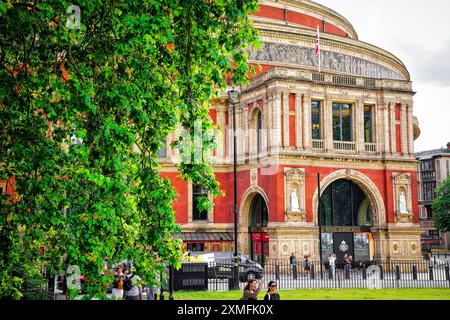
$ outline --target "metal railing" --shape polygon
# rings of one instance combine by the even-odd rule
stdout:
[[[254,263],[239,266],[239,288],[243,289],[248,279],[253,278],[259,279],[263,276],[266,284],[272,280],[277,282],[278,289],[284,290],[295,289],[371,288],[450,288],[450,281],[449,262],[435,264],[433,261],[375,261],[363,263],[350,264],[337,263],[334,267],[330,267],[328,263],[324,264],[321,272],[320,261],[311,261],[307,267],[302,263],[294,266],[287,261],[271,260],[264,265],[262,274],[255,273],[253,268],[261,265]],[[175,286],[181,290],[188,291],[195,290],[226,291],[231,289],[233,283],[232,262],[209,265],[207,280],[205,281],[206,274],[198,275],[200,280],[208,285],[201,288],[197,286],[189,286],[188,281],[182,288]],[[192,280],[192,275],[186,278]],[[178,277],[175,281],[182,281]]]

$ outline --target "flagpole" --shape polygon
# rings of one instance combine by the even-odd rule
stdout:
[[[321,64],[320,41],[320,25],[318,25],[317,28],[316,35],[315,53],[317,60],[318,70],[319,68],[319,73],[321,73]]]

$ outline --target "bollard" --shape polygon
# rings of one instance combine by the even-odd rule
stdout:
[[[174,279],[173,268],[171,265],[169,268],[169,291],[170,295],[169,296],[169,300],[174,300],[173,293],[173,283]]]
[[[417,268],[414,264],[413,269],[413,280],[417,280]]]
[[[363,279],[366,280],[367,276],[366,267],[365,263],[364,265],[363,263],[362,270]]]
[[[449,282],[449,287],[450,285],[450,267],[448,261],[445,267],[446,280]]]
[[[164,300],[164,287],[166,286],[163,286],[163,275],[161,271],[160,276],[161,287],[160,290],[160,300]]]
[[[433,266],[431,263],[429,266],[429,279],[430,281],[434,280],[433,267]]]
[[[281,280],[280,279],[280,267],[278,263],[278,261],[275,266],[275,276],[277,281]]]

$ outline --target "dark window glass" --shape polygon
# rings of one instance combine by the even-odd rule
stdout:
[[[262,196],[258,194],[259,195],[256,195],[251,205],[251,226],[256,228],[267,227],[268,223],[268,212],[267,207],[265,201]]]
[[[333,108],[333,135],[334,141],[346,141],[348,142],[353,141],[352,124],[352,104],[333,103],[332,110]]]
[[[312,101],[311,104],[311,112],[312,132],[312,139],[315,140],[320,140],[322,139],[321,128],[321,110],[320,105],[321,105],[320,101]]]
[[[369,106],[365,106],[364,109],[364,135],[365,143],[372,143],[374,142],[373,135],[373,117],[372,113],[373,111],[373,107]]]
[[[204,243],[188,243],[187,246],[187,250],[191,252],[205,251],[204,250]]]
[[[203,196],[203,197],[207,197],[208,196],[208,192],[207,191],[203,186],[199,185],[195,185],[193,188],[193,220],[198,221],[202,221],[207,220],[208,214],[207,210],[201,210],[198,208],[199,198]]]
[[[365,226],[373,226],[373,210],[365,194],[356,184],[349,180],[342,179],[334,182],[322,192],[320,204],[321,205],[320,220],[320,224],[324,226],[359,226],[360,220],[365,220],[361,222]],[[360,219],[361,216],[365,219]]]
[[[261,112],[258,112],[257,119],[257,151],[259,154],[262,150],[262,119]]]

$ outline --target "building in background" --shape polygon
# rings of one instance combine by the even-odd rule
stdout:
[[[434,226],[432,205],[435,198],[435,189],[439,187],[450,175],[450,143],[448,143],[446,148],[421,152],[416,154],[418,162],[418,194],[419,202],[420,224],[424,231],[422,238],[423,245],[428,248],[433,248],[450,249],[450,233],[445,234],[441,234]]]
[[[417,120],[413,115],[413,90],[409,72],[402,61],[387,51],[358,40],[358,35],[349,21],[335,11],[311,1],[289,0],[261,0],[259,11],[251,16],[263,42],[261,49],[249,52],[250,64],[262,66],[248,85],[242,88],[241,99],[236,111],[238,161],[239,251],[259,260],[263,257],[285,259],[294,251],[298,257],[310,254],[316,259],[319,255],[319,220],[323,228],[323,257],[335,251],[341,261],[345,252],[353,255],[355,261],[374,259],[421,259],[421,232],[417,197],[416,160],[413,144],[420,134]],[[233,179],[232,108],[225,94],[211,103],[210,118],[221,130],[218,147],[214,152],[216,178],[225,194],[214,200],[214,209],[201,212],[195,206],[197,197],[208,194],[202,187],[183,181],[177,172],[176,161],[177,153],[169,147],[176,134],[168,137],[165,151],[160,159],[162,176],[170,179],[179,194],[174,206],[177,222],[184,232],[179,236],[189,249],[233,251]],[[315,49],[316,29],[320,28],[320,73]],[[321,218],[318,217],[317,173],[321,176]]]

